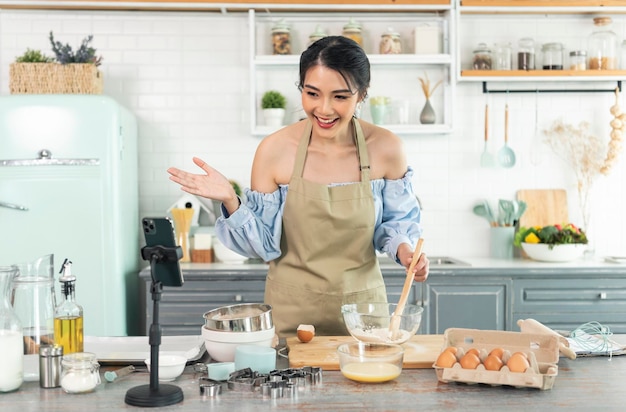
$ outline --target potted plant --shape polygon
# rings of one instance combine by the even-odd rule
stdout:
[[[266,125],[277,128],[282,126],[285,114],[286,102],[286,98],[279,92],[275,90],[269,90],[262,95],[261,104]]]
[[[587,237],[584,231],[571,223],[562,225],[558,224],[545,226],[543,227],[539,226],[527,228],[521,226],[515,236],[514,243],[515,247],[521,247],[530,258],[536,260],[554,262],[562,262],[574,260],[580,258],[583,254],[585,250],[585,246],[588,242]]]

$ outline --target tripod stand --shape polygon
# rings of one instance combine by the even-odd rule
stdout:
[[[155,246],[142,248],[142,259],[150,261],[152,282],[151,285],[151,291],[153,303],[153,321],[151,325],[149,333],[150,355],[150,384],[137,386],[128,390],[125,397],[125,401],[128,405],[147,407],[157,407],[171,405],[181,402],[184,398],[182,390],[177,386],[169,384],[159,385],[158,375],[159,363],[159,347],[161,343],[161,339],[162,331],[159,322],[159,302],[161,298],[162,288],[162,284],[156,277],[156,267],[159,262],[177,261],[181,259],[183,254],[181,246],[173,247]]]

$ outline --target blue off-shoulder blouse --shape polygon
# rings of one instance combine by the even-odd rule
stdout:
[[[216,235],[222,243],[230,249],[249,258],[259,258],[267,262],[277,258],[282,254],[280,249],[283,211],[288,190],[288,185],[282,185],[273,193],[262,193],[244,188],[245,200],[237,210],[230,216],[222,206],[222,216],[218,217],[215,224]],[[396,180],[378,179],[370,180],[375,206],[375,217],[376,221],[373,241],[375,249],[397,261],[396,254],[398,246],[402,243],[415,244],[422,234],[421,219],[421,211],[411,181],[414,171],[410,166],[403,177]]]

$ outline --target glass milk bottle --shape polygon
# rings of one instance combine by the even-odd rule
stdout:
[[[17,276],[18,272],[15,267],[0,267],[0,379],[0,392],[9,392],[17,389],[23,384],[23,334],[22,327],[10,303],[9,297],[9,293],[12,287],[13,279]]]

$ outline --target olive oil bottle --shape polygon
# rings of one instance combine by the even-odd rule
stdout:
[[[58,279],[62,285],[63,302],[55,309],[54,328],[54,339],[56,344],[63,347],[63,355],[78,352],[83,352],[83,342],[84,338],[83,331],[83,308],[75,302],[75,287],[76,277],[71,274],[71,262],[66,258],[60,272],[63,275]]]

